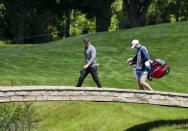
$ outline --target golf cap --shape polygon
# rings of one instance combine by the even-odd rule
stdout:
[[[135,40],[132,41],[132,47],[130,48],[134,48],[138,43],[139,45],[139,41],[135,39]]]
[[[84,43],[88,43],[90,40],[90,38],[85,38],[83,39]]]

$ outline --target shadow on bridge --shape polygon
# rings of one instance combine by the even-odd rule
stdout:
[[[149,131],[154,128],[158,128],[164,126],[170,126],[177,125],[175,126],[179,125],[188,124],[188,119],[182,119],[178,120],[159,120],[150,122],[144,123],[137,125],[134,126],[124,130],[125,131]],[[188,130],[188,126],[182,126],[183,131],[184,130]]]

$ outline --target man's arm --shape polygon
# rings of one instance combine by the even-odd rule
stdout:
[[[137,54],[134,58],[133,56],[133,60],[132,60],[134,65],[136,62],[137,64]]]
[[[91,57],[89,61],[88,61],[86,65],[84,65],[84,69],[87,69],[92,63],[96,58],[96,50],[97,49],[93,48],[91,50]]]
[[[97,49],[93,48],[91,50],[91,57],[89,61],[86,63],[89,65],[91,65],[96,58],[96,50]]]
[[[148,52],[144,47],[141,51],[141,55],[143,62],[144,63],[149,60],[149,53]]]

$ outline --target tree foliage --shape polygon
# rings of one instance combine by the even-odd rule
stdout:
[[[125,28],[131,28],[148,25],[161,23],[172,22],[176,22],[183,21],[187,20],[188,12],[188,0],[39,0],[0,0],[0,40],[10,40],[11,43],[41,43],[72,36],[75,35],[81,34],[83,28],[89,28],[89,32],[100,32]]]
[[[149,9],[149,12],[147,18],[147,24],[151,25],[155,24],[164,23],[177,22],[184,21],[188,20],[188,1],[184,0],[154,0],[151,5]]]
[[[145,24],[144,20],[147,12],[152,0],[123,0],[124,7],[126,10],[128,15],[129,23],[130,27],[132,28],[141,26],[145,25]]]
[[[81,9],[80,10],[84,13],[86,13],[88,18],[95,18],[96,20],[96,31],[99,32],[108,31],[111,21],[112,14],[112,10],[111,7],[112,3],[116,0],[84,0],[84,2],[81,6]]]

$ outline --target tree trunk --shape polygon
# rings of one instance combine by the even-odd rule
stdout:
[[[16,37],[15,43],[22,44],[24,43],[24,39],[25,29],[25,24],[26,18],[22,13],[19,19],[18,29],[16,35],[15,39]]]
[[[176,0],[176,4],[175,11],[176,12],[175,15],[176,22],[179,22],[180,21],[180,17],[181,7],[181,0],[179,3],[178,0]]]
[[[100,13],[96,13],[96,32],[101,32],[108,31],[108,29],[111,23],[112,11],[111,7],[112,3],[116,0],[101,0],[100,6],[102,6],[98,8],[98,12]]]
[[[15,36],[16,39],[14,43],[16,43],[23,44],[24,42],[25,27],[26,19],[28,12],[30,0],[25,0],[27,1],[24,1],[23,5],[20,10],[20,14],[18,20],[18,25],[16,35],[15,34],[16,38]]]
[[[133,27],[139,27],[141,23],[140,24],[140,19],[139,15],[137,11],[137,6],[136,2],[131,2],[129,6],[129,10],[128,8],[129,12],[129,14],[128,12],[129,16],[130,25],[133,29]]]
[[[139,0],[123,0],[124,3],[126,7],[126,11],[128,12],[129,23],[131,28],[133,28],[137,27],[142,26],[142,23],[145,17],[149,6],[150,6],[151,2],[151,0],[146,0],[143,2],[142,2]]]
[[[102,16],[96,16],[96,32],[101,32],[108,31],[109,25],[110,27],[111,20],[111,16],[107,17],[106,15],[106,18]]]
[[[66,37],[70,37],[70,30],[71,18],[71,14],[72,10],[71,9],[67,9],[65,13],[66,17],[66,21],[65,34]]]

